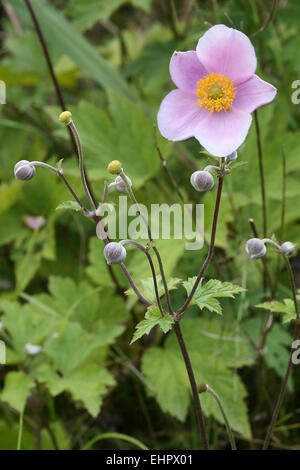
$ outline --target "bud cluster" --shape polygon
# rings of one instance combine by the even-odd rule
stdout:
[[[291,242],[288,241],[283,243],[282,245],[278,245],[277,243],[270,239],[263,239],[261,240],[257,238],[251,238],[246,242],[245,249],[246,251],[252,259],[256,259],[265,256],[267,250],[265,244],[268,243],[274,246],[278,251],[287,256],[291,255],[295,249],[295,245]]]

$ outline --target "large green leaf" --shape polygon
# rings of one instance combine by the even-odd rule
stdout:
[[[250,348],[244,340],[228,332],[221,331],[222,325],[216,320],[207,323],[201,319],[185,319],[182,323],[182,330],[189,352],[197,381],[205,382],[211,386],[219,395],[231,425],[234,429],[248,438],[251,434],[247,413],[247,408],[245,403],[246,391],[241,379],[233,369],[253,362],[250,352]],[[146,352],[143,358],[142,369],[147,379],[156,389],[155,396],[161,408],[181,420],[185,419],[190,401],[190,387],[184,363],[175,337],[171,334],[167,338],[164,348],[153,348]],[[223,418],[214,400],[205,395],[201,395],[204,413],[208,416],[212,415],[219,421],[223,423]]]
[[[113,341],[115,337],[122,333],[124,327],[117,325],[113,326],[105,325],[100,319],[95,328],[95,333],[89,334],[85,332],[79,323],[68,323],[68,325],[62,333],[51,337],[45,344],[45,350],[46,354],[53,359],[57,367],[63,374],[67,374],[86,361],[90,354],[101,347],[109,344]]]
[[[61,377],[49,366],[43,365],[35,371],[36,379],[41,383],[46,384],[52,395],[56,396],[64,391],[70,392],[74,400],[82,402],[84,406],[94,418],[99,413],[102,401],[102,396],[107,393],[107,388],[115,384],[115,382],[113,378],[104,367],[91,363],[89,363]]]
[[[4,388],[0,396],[1,401],[7,402],[13,408],[20,412],[24,409],[27,397],[34,386],[33,380],[27,375],[22,372],[9,372],[6,376],[5,381]]]

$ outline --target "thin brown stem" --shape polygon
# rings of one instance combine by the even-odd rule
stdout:
[[[224,177],[220,175],[219,179],[216,199],[214,212],[213,219],[209,249],[207,256],[197,276],[196,280],[192,289],[184,304],[176,313],[176,318],[180,318],[189,306],[191,301],[198,286],[202,277],[212,258],[214,250],[215,238],[219,212],[220,205],[223,185],[223,181]]]
[[[204,449],[207,450],[209,449],[208,441],[206,431],[205,422],[201,405],[200,398],[198,393],[197,386],[191,362],[179,323],[180,322],[176,322],[174,326],[174,330],[178,341],[185,364],[189,379],[191,387],[194,403],[196,413],[197,421],[199,427],[200,433],[202,440]]]
[[[297,315],[295,328],[294,330],[293,341],[289,357],[289,359],[286,371],[279,393],[274,410],[268,430],[263,446],[263,450],[267,450],[269,446],[275,424],[277,420],[279,413],[284,397],[286,390],[287,383],[289,378],[292,365],[293,354],[296,349],[293,345],[296,340],[298,339],[300,331],[300,319],[297,298],[297,294],[294,276],[288,257],[285,255],[283,255],[285,260],[289,277],[293,299],[294,303],[295,311]]]
[[[249,36],[251,39],[259,34],[264,31],[271,21],[272,21],[274,16],[277,9],[278,4],[278,0],[273,0],[273,2],[272,7],[270,13],[265,20],[261,27],[254,33]]]
[[[284,147],[282,144],[282,149],[281,153],[282,159],[282,187],[281,210],[281,218],[279,236],[279,244],[283,244],[284,229],[285,221],[286,199],[286,159],[285,154]],[[279,281],[280,273],[280,263],[281,259],[280,254],[278,256],[277,263],[275,281],[275,289],[276,289]]]
[[[30,14],[35,27],[38,38],[42,48],[51,78],[54,86],[58,101],[62,111],[66,111],[66,106],[54,69],[52,62],[44,36],[41,29],[36,15],[33,8],[30,0],[25,0],[26,5]],[[76,153],[76,143],[70,129],[68,129],[73,148]]]
[[[259,165],[259,169],[261,188],[262,209],[263,227],[263,232],[265,238],[267,235],[267,208],[266,199],[265,182],[264,175],[263,160],[261,140],[260,129],[258,120],[257,111],[255,110],[254,112],[255,124],[257,143],[258,155]]]
[[[145,224],[147,230],[150,243],[153,243],[153,239],[150,227],[147,220],[144,216],[140,209],[140,207],[132,189],[123,170],[122,170],[120,174],[126,186],[129,197],[136,206],[138,212],[141,216]],[[153,250],[157,258],[164,287],[167,301],[168,305],[169,311],[172,315],[173,310],[171,304],[169,291],[166,279],[160,254],[157,248],[153,244]]]

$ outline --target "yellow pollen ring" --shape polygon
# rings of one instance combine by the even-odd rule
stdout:
[[[218,111],[224,110],[225,112],[232,107],[233,101],[236,95],[236,88],[233,87],[234,81],[227,78],[225,75],[217,74],[213,72],[209,75],[205,76],[205,78],[198,81],[197,84],[196,94],[198,97],[198,106],[210,111],[211,114],[215,111],[220,112]]]

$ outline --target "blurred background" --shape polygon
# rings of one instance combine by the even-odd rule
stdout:
[[[13,167],[18,160],[39,160],[54,165],[62,158],[64,173],[79,195],[84,199],[76,155],[66,127],[58,122],[61,107],[37,33],[24,0],[1,1],[0,20],[0,79],[6,84],[6,103],[0,105],[0,338],[6,345],[7,364],[0,366],[0,449],[15,449],[23,420],[22,449],[81,449],[86,446],[101,449],[129,449],[144,445],[152,449],[200,449],[199,441],[187,378],[178,347],[171,333],[166,337],[156,330],[129,346],[136,323],[144,318],[145,310],[134,296],[124,294],[129,285],[117,266],[109,272],[103,258],[103,244],[96,238],[94,222],[69,208],[56,208],[71,198],[63,183],[55,174],[39,167],[34,179],[24,183],[13,178]],[[299,243],[300,171],[299,106],[292,97],[299,85],[292,83],[300,78],[299,34],[300,4],[297,0],[127,0],[32,0],[31,4],[41,28],[66,108],[71,111],[82,140],[88,179],[97,201],[101,200],[105,181],[112,181],[106,166],[113,159],[120,160],[126,173],[132,180],[138,200],[148,207],[152,203],[182,203],[163,168],[155,147],[154,128],[157,110],[163,98],[173,87],[167,66],[173,52],[194,49],[200,36],[212,25],[220,23],[239,29],[252,39],[258,59],[258,75],[278,88],[278,94],[274,102],[258,110],[266,187],[268,236]],[[257,347],[262,321],[268,313],[254,306],[271,297],[265,285],[261,262],[247,259],[243,243],[253,235],[248,220],[254,218],[258,234],[262,235],[262,208],[256,131],[253,121],[248,137],[239,152],[238,162],[246,162],[226,177],[218,227],[214,260],[206,274],[206,278],[237,283],[248,290],[235,300],[222,300],[223,316],[192,306],[183,322],[183,329],[198,380],[209,383],[220,395],[240,449],[260,449],[287,364],[293,329],[291,310],[276,313],[274,325],[261,347]],[[186,203],[204,203],[206,239],[210,233],[215,191],[201,196],[189,184],[190,173],[214,162],[195,139],[173,144],[157,136],[161,151]],[[187,294],[181,282],[196,275],[207,252],[207,245],[199,252],[185,251],[185,240],[158,241],[167,275],[174,277],[172,299],[175,307],[180,308]],[[300,407],[298,366],[294,366],[288,389],[273,436],[272,447],[276,449],[299,449]],[[215,403],[204,394],[202,398],[211,448],[229,449],[223,420]],[[275,252],[269,250],[268,265],[275,287],[275,298],[280,301],[291,298],[287,275]],[[127,267],[145,295],[150,272],[142,253],[128,249]],[[295,255],[291,261],[300,287],[300,258]],[[286,155],[286,173],[283,179],[282,149]],[[117,203],[117,194],[110,194],[109,201]]]

